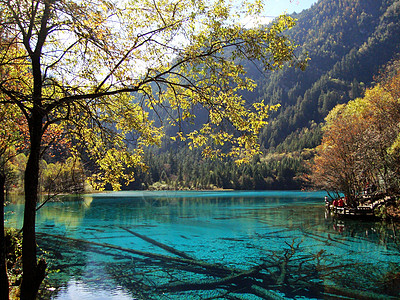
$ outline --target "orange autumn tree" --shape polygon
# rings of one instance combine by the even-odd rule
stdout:
[[[331,111],[326,119],[322,143],[317,149],[317,154],[314,160],[314,165],[312,168],[312,181],[320,188],[328,191],[343,192],[352,200],[357,193],[361,184],[359,181],[358,156],[357,156],[359,145],[361,141],[364,128],[364,124],[361,120],[361,117],[357,113],[359,106],[354,102],[346,105],[341,105],[337,106]]]
[[[398,125],[400,121],[400,67],[385,72],[381,82],[374,87],[367,90],[364,97],[353,100],[346,104],[339,105],[330,112],[326,119],[322,143],[317,149],[317,153],[312,170],[312,179],[317,187],[330,191],[343,192],[349,198],[350,204],[354,204],[357,198],[367,186],[375,186],[379,192],[387,194],[398,194],[400,190],[400,129]]]

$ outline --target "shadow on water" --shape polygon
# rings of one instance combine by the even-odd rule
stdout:
[[[49,263],[50,269],[49,280],[55,288],[52,298],[61,300],[81,297],[85,295],[87,299],[306,299],[395,299],[400,297],[400,249],[398,235],[399,225],[376,222],[364,222],[333,219],[324,215],[323,196],[317,194],[275,192],[259,194],[243,194],[227,193],[221,194],[181,193],[168,194],[162,193],[126,195],[117,194],[99,195],[79,201],[64,201],[46,206],[38,214],[38,242]]]

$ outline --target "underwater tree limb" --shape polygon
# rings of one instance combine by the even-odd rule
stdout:
[[[181,251],[178,250],[172,247],[157,241],[148,237],[135,232],[127,228],[120,226],[118,226],[122,229],[130,233],[135,236],[140,238],[152,244],[169,252],[176,255],[186,259],[194,260],[196,259],[186,254],[185,252]]]
[[[261,297],[262,299],[275,300],[281,300],[288,299],[270,290],[268,290],[257,285],[252,285],[251,288],[252,292],[257,296]]]
[[[258,266],[248,270],[244,271],[240,273],[225,277],[215,280],[203,280],[192,282],[183,282],[172,284],[164,285],[159,287],[159,289],[167,291],[174,291],[197,290],[210,290],[220,288],[227,284],[238,283],[247,277],[252,276],[256,274],[260,271],[260,267]]]

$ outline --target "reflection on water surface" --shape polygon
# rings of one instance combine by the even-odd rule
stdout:
[[[39,246],[45,251],[51,270],[60,270],[50,274],[49,278],[56,288],[51,299],[296,299],[356,299],[361,297],[373,299],[387,299],[399,297],[400,275],[400,248],[395,224],[386,225],[381,223],[335,220],[325,217],[323,197],[325,193],[277,192],[123,192],[85,196],[78,201],[67,201],[47,204],[38,213],[37,226]],[[7,214],[7,225],[21,227],[22,206],[15,204],[6,208],[14,214]]]

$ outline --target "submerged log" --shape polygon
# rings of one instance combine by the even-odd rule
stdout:
[[[225,285],[229,285],[231,284],[238,283],[248,277],[254,275],[260,271],[260,267],[256,267],[246,271],[230,276],[224,277],[220,279],[212,280],[204,280],[188,282],[181,282],[172,284],[164,285],[157,288],[163,291],[177,291],[200,290],[213,290],[221,287]]]
[[[186,254],[185,252],[181,251],[178,250],[172,247],[157,241],[153,239],[135,232],[127,228],[123,227],[120,226],[120,228],[130,233],[135,236],[140,238],[162,249],[166,250],[166,251],[186,259],[193,260],[195,260],[196,259]]]
[[[262,299],[277,300],[283,300],[288,298],[281,296],[278,294],[270,290],[268,290],[257,285],[252,285],[251,288],[253,292],[253,294],[262,298]]]

